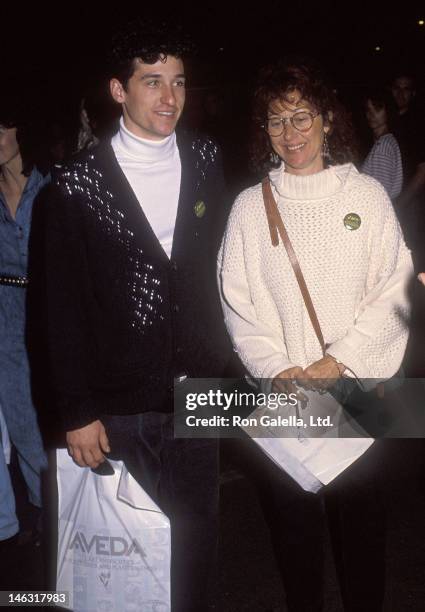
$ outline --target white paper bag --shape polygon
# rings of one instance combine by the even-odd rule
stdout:
[[[287,473],[306,491],[317,492],[325,485],[332,481],[362,455],[373,443],[373,437],[359,437],[359,427],[350,423],[341,406],[330,393],[321,394],[300,389],[307,401],[298,404],[298,411],[292,406],[282,407],[277,411],[264,407],[256,409],[250,416],[251,424],[243,427],[244,431],[260,446],[267,456]],[[266,415],[273,417],[289,418],[290,425],[286,427],[266,426],[261,418]],[[310,424],[310,415],[316,423],[318,417],[324,418],[329,416],[332,423],[332,427],[314,427],[315,434],[320,433],[321,437],[308,437],[313,430]],[[297,413],[306,425],[296,427],[295,420]],[[345,437],[335,437],[338,433]]]
[[[57,474],[59,498],[58,525],[59,532],[58,545],[57,590],[70,592],[70,608],[76,612],[170,612],[170,527],[169,520],[129,473],[121,461],[108,460],[115,472],[112,476],[99,476],[87,468],[79,468],[63,448],[57,451]]]

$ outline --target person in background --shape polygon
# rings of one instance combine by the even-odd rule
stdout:
[[[93,148],[102,140],[106,138],[110,138],[116,130],[116,125],[119,119],[119,114],[117,108],[112,99],[107,97],[108,85],[103,80],[99,83],[92,84],[85,92],[80,102],[79,111],[79,127],[77,136],[76,153]]]
[[[90,121],[85,104],[85,99],[83,98],[80,104],[79,115],[80,127],[78,133],[77,152],[84,150],[89,150],[98,144],[99,144],[99,139],[94,132],[93,127]]]
[[[403,207],[410,205],[418,198],[423,198],[425,190],[425,121],[416,104],[417,95],[415,82],[412,76],[404,72],[394,77],[391,84],[391,92],[399,113],[394,121],[393,132],[400,147],[402,159],[404,176],[404,183],[403,190],[399,198],[399,205]]]
[[[400,147],[403,166],[403,189],[396,202],[399,216],[407,241],[413,252],[415,267],[418,269],[416,260],[424,257],[424,241],[423,236],[425,229],[425,122],[420,108],[417,101],[418,97],[414,78],[405,70],[394,77],[391,84],[391,92],[397,107],[398,113],[393,125],[393,132]]]
[[[364,108],[367,122],[372,132],[375,141],[362,166],[361,171],[371,176],[380,182],[385,188],[391,200],[395,200],[401,192],[403,183],[403,171],[400,150],[397,141],[392,133],[392,126],[396,112],[394,102],[388,93],[383,90],[376,89],[367,93],[364,98]]]
[[[26,325],[26,309],[28,246],[34,200],[48,181],[36,168],[31,155],[32,151],[28,118],[14,99],[6,101],[3,97],[0,106],[0,404],[11,442],[16,451],[20,467],[27,486],[29,501],[34,508],[34,517],[38,516],[42,505],[41,490],[41,475],[47,463],[32,397],[28,357],[25,339]],[[19,526],[15,511],[13,492],[2,452],[0,452],[0,540],[10,539],[18,533]],[[33,533],[20,534],[19,541],[31,538],[38,538],[36,517]]]
[[[420,275],[425,269],[425,121],[415,80],[411,73],[408,69],[403,69],[394,75],[391,84],[390,89],[398,110],[393,132],[399,144],[402,158],[404,183],[402,191],[395,203],[398,215],[408,244],[412,251],[413,260],[416,274]],[[410,375],[423,377],[425,370],[423,355],[423,349],[425,338],[425,298],[422,287],[418,286],[413,292],[413,304],[411,320],[412,333],[406,367],[406,372]],[[418,276],[419,282],[424,277]]]

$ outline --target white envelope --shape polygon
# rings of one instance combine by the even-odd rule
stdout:
[[[374,442],[372,437],[359,437],[359,426],[351,424],[341,406],[330,393],[320,394],[314,391],[301,390],[307,402],[298,403],[298,410],[293,406],[281,407],[276,411],[264,407],[258,408],[250,415],[253,425],[243,427],[244,431],[259,445],[266,455],[287,473],[306,491],[317,492],[325,485],[332,481],[362,455]],[[272,417],[293,418],[300,416],[307,426],[298,427],[292,424],[288,427],[268,427],[260,424],[261,417],[267,414]],[[331,427],[314,428],[315,435],[319,432],[321,437],[309,437],[313,429],[309,424],[311,415],[316,422],[318,417],[330,416],[332,423]],[[340,433],[345,437],[335,437]]]

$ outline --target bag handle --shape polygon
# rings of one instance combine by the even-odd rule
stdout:
[[[271,189],[270,181],[268,177],[262,179],[262,189],[264,204],[268,222],[272,245],[279,246],[279,234],[286,250],[289,259],[293,269],[312,325],[322,350],[324,356],[326,352],[326,347],[318,318],[309,292],[296,255],[289,238],[288,234],[284,225]]]

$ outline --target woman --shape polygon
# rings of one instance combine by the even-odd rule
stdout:
[[[255,133],[251,159],[263,175],[268,174],[273,193],[306,282],[328,350],[324,356],[283,244],[272,246],[260,183],[240,193],[232,208],[219,257],[219,282],[226,323],[237,353],[251,376],[272,380],[276,389],[293,379],[301,379],[312,388],[320,387],[322,381],[349,375],[367,384],[367,379],[385,379],[394,375],[400,367],[407,341],[406,315],[408,310],[406,287],[412,271],[411,259],[385,188],[373,179],[359,173],[351,162],[352,133],[346,115],[319,71],[314,65],[282,63],[263,72],[254,97]],[[381,610],[384,591],[385,519],[375,478],[377,459],[376,444],[327,488],[335,555],[345,610],[367,612]],[[271,466],[257,470],[257,480],[291,611],[322,611],[323,523],[321,496],[301,491],[284,473]],[[262,460],[256,452],[257,467]]]
[[[403,175],[401,155],[399,146],[391,131],[391,123],[396,111],[392,99],[385,91],[375,90],[366,94],[364,103],[366,118],[373,135],[375,141],[362,166],[362,171],[380,182],[385,188],[391,200],[394,201],[401,192],[403,183]]]
[[[34,200],[46,181],[35,167],[27,148],[30,142],[25,124],[17,111],[17,105],[11,102],[8,106],[3,98],[0,110],[0,407],[3,413],[10,438],[16,449],[21,470],[26,482],[30,502],[37,508],[41,508],[41,472],[46,466],[46,459],[34,409],[30,385],[30,373],[25,342],[28,245]],[[8,540],[18,532],[19,526],[15,511],[13,494],[6,466],[3,462],[3,453],[0,451],[0,540]],[[38,534],[34,533],[21,534],[21,542]],[[39,513],[34,508],[34,516]]]

